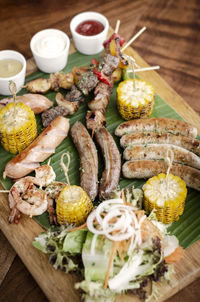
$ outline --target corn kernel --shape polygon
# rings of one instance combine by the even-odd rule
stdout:
[[[66,186],[61,192],[58,198],[56,208],[57,218],[58,222],[62,225],[71,224],[79,225],[85,222],[87,217],[91,211],[93,207],[93,205],[90,199],[86,193],[81,187],[73,185],[74,186]]]
[[[167,175],[163,173],[158,174],[160,175],[151,178],[143,185],[144,197],[144,207],[146,212],[149,213],[154,209],[156,209],[156,214],[158,221],[167,224],[171,223],[178,220],[183,213],[187,194],[187,190],[185,182],[179,177],[171,174]]]
[[[37,128],[35,116],[33,112],[30,107],[21,103],[17,103],[14,105],[14,103],[9,103],[8,105],[0,109],[0,135],[1,143],[5,150],[9,152],[14,154],[18,153],[22,151],[36,138],[37,134]],[[14,107],[15,105],[15,114],[14,111]]]
[[[122,117],[126,120],[141,118],[148,117],[151,115],[153,109],[154,103],[154,98],[155,92],[153,87],[149,84],[142,80],[138,79],[132,80],[134,79],[128,79],[126,80],[121,82],[118,87],[117,90],[117,101],[118,109]],[[137,88],[134,88],[134,80],[135,82],[135,87]]]

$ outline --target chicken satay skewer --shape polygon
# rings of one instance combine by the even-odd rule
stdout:
[[[122,52],[130,45],[131,45],[133,41],[134,41],[146,30],[146,26],[144,26],[141,30],[132,37],[122,48],[121,51]]]

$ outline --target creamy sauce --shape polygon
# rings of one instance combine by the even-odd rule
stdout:
[[[11,77],[17,74],[22,70],[23,66],[21,62],[17,60],[11,59],[3,59],[5,60],[0,60],[0,77],[2,78],[6,78]]]
[[[39,55],[47,57],[54,57],[58,55],[65,49],[66,45],[66,44],[63,38],[54,34],[50,34],[38,40],[35,45],[35,50]]]

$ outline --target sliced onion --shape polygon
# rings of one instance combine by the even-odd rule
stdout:
[[[135,246],[141,244],[141,226],[146,217],[145,214],[139,221],[133,207],[128,205],[124,204],[122,199],[112,199],[102,202],[88,217],[87,222],[87,226],[90,231],[95,235],[93,239],[91,248],[91,252],[94,253],[94,249],[96,241],[97,235],[105,235],[109,239],[113,241],[120,241],[127,240],[131,238],[131,242],[129,248],[128,253],[131,253]],[[98,229],[94,224],[94,222],[98,224]],[[114,219],[116,219],[116,222],[110,222]],[[114,235],[113,232],[117,232]]]

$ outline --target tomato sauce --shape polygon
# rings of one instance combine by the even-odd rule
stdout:
[[[82,35],[88,36],[92,36],[96,35],[100,33],[104,30],[104,28],[103,24],[98,21],[92,20],[87,20],[82,22],[77,26],[76,31],[76,32]]]

